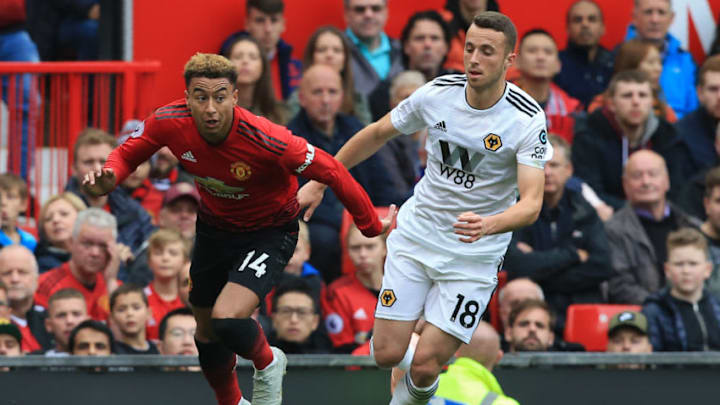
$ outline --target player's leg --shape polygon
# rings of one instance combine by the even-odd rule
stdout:
[[[372,350],[371,354],[375,360],[376,364],[382,368],[391,368],[400,364],[407,355],[409,344],[416,321],[402,321],[376,318],[373,330],[373,336],[371,342]],[[410,355],[410,362],[412,356]]]

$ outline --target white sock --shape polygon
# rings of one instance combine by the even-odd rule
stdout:
[[[408,346],[407,350],[403,358],[400,363],[398,363],[396,367],[403,371],[409,371],[412,363],[413,358],[415,353],[416,345],[411,341]]]
[[[413,383],[409,371],[402,380],[398,382],[391,400],[390,405],[426,405],[436,392],[438,386],[439,378],[438,378],[428,387],[418,387]]]

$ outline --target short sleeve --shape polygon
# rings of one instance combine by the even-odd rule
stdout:
[[[391,111],[391,122],[395,129],[404,134],[411,134],[423,129],[428,126],[422,118],[422,113],[421,109],[427,92],[431,83],[428,83],[418,89],[414,92]]]
[[[517,150],[516,155],[517,162],[524,165],[542,169],[544,169],[545,163],[551,159],[553,155],[553,149],[551,145],[548,141],[545,116],[543,112],[535,115],[522,136],[522,140]]]

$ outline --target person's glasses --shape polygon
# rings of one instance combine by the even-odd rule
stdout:
[[[312,315],[313,311],[312,309],[304,308],[280,307],[278,307],[276,313],[279,316],[289,318],[295,313],[299,318],[305,318]]]
[[[365,13],[367,9],[369,9],[374,13],[378,13],[382,11],[384,7],[383,5],[358,5],[352,7],[353,12],[357,14],[363,14]]]

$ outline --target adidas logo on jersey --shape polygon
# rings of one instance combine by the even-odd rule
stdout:
[[[360,320],[364,320],[368,319],[367,313],[365,312],[363,308],[359,308],[353,315],[353,318],[356,319]]]
[[[434,127],[436,129],[438,129],[444,132],[447,132],[446,125],[445,126],[445,121],[441,121],[437,123],[436,123]]]
[[[181,156],[182,159],[185,160],[192,162],[197,163],[197,161],[191,151],[184,152]]]

